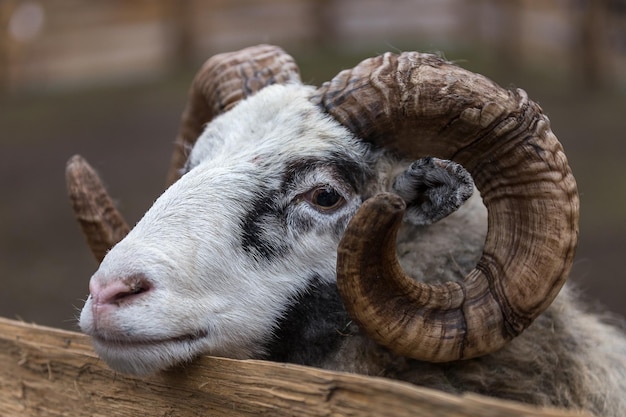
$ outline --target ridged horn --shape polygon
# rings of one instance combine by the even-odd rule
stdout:
[[[488,211],[488,230],[482,255],[475,268],[461,282],[430,285],[410,280],[398,265],[395,246],[395,235],[402,213],[401,203],[385,195],[365,203],[351,222],[338,249],[337,276],[340,293],[349,312],[371,338],[398,354],[422,360],[440,362],[476,357],[496,351],[522,332],[553,301],[569,274],[578,238],[579,203],[576,184],[561,145],[551,130],[547,118],[522,90],[505,90],[486,78],[462,69],[435,56],[410,52],[397,55],[389,53],[364,61],[352,69],[343,71],[319,89],[313,100],[336,119],[365,141],[390,149],[409,159],[431,156],[453,160],[463,165],[473,176]]]
[[[79,155],[74,155],[66,164],[66,179],[67,189],[73,211],[79,223],[88,245],[98,263],[100,263],[108,251],[112,247],[126,236],[130,229],[128,225],[113,203],[95,170]]]
[[[186,161],[189,151],[202,132],[206,124],[218,115],[234,107],[237,103],[268,85],[292,82],[300,82],[299,70],[293,58],[278,47],[269,45],[258,45],[234,52],[218,54],[208,59],[194,78],[190,91],[187,105],[182,116],[181,127],[177,136],[167,179],[167,187],[180,178],[180,170]]]

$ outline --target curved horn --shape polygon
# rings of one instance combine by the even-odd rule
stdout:
[[[102,261],[108,250],[127,235],[130,229],[126,222],[116,208],[112,200],[108,195],[98,175],[88,163],[80,155],[74,155],[66,164],[66,180],[69,197],[75,216],[79,223],[86,239],[87,243],[98,263]]]
[[[232,108],[240,101],[269,85],[279,83],[300,82],[299,70],[293,58],[278,47],[269,45],[258,45],[234,52],[215,55],[206,62],[195,77],[190,90],[187,106],[182,117],[181,127],[175,143],[175,148],[167,178],[167,187],[180,178],[180,170],[186,161],[189,150],[201,134],[206,124],[216,116]]]
[[[414,53],[388,54],[364,61],[353,69],[344,71],[320,88],[313,100],[363,140],[395,151],[411,159],[429,156],[451,159],[463,165],[473,176],[488,211],[488,231],[482,256],[475,268],[461,282],[430,285],[409,281],[397,264],[394,240],[398,222],[384,223],[399,216],[397,203],[385,198],[363,206],[350,224],[339,247],[337,272],[340,291],[349,312],[371,338],[399,354],[427,361],[448,361],[475,357],[496,351],[524,330],[553,300],[564,283],[572,265],[578,234],[579,203],[576,184],[562,149],[539,106],[528,99],[523,90],[507,91],[484,77],[459,68],[433,55]],[[379,246],[381,240],[386,243],[382,251],[368,251]],[[363,227],[370,227],[369,233],[362,233]]]

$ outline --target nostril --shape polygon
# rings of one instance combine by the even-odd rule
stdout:
[[[109,299],[104,302],[110,303],[117,304],[122,301],[126,301],[132,297],[148,291],[150,287],[146,281],[133,280],[133,281],[125,285],[125,288],[120,289],[120,291],[111,295]]]
[[[139,297],[150,290],[152,286],[146,277],[142,275],[133,275],[133,276],[111,282],[101,286],[96,283],[90,284],[90,292],[94,302],[99,305],[114,305],[118,306],[123,303],[128,303]]]

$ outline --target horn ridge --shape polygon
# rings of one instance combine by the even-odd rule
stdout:
[[[498,350],[527,327],[552,302],[569,274],[577,244],[579,204],[576,184],[561,145],[550,129],[549,120],[523,90],[506,90],[485,77],[460,68],[433,55],[408,52],[398,55],[389,53],[366,60],[351,69],[340,72],[334,79],[320,87],[312,100],[357,136],[376,146],[386,148],[410,159],[432,156],[453,160],[461,164],[472,174],[488,211],[488,231],[482,256],[475,269],[468,274],[461,284],[464,296],[455,313],[447,307],[446,294],[440,287],[429,290],[441,300],[441,305],[426,302],[413,291],[406,291],[409,301],[399,311],[387,311],[385,317],[362,316],[375,310],[360,303],[350,304],[357,297],[350,293],[367,274],[381,274],[377,268],[345,269],[352,257],[359,259],[364,254],[339,248],[340,255],[337,267],[338,281],[346,299],[346,307],[368,335],[393,351],[413,358],[432,361],[448,361],[479,356]],[[395,256],[395,247],[390,254],[366,253],[376,261],[385,262]],[[403,273],[387,269],[384,281],[404,280]],[[404,334],[393,323],[407,323],[407,316],[415,317],[415,323],[403,326]],[[378,295],[367,299],[367,303],[385,303],[385,297]],[[422,341],[440,338],[440,342],[427,348]],[[349,225],[345,235],[357,233]],[[465,317],[466,326],[460,325],[459,316]],[[380,247],[377,243],[369,241],[373,247]],[[412,283],[416,288],[425,284]],[[371,210],[364,204],[363,211]]]
[[[66,181],[68,194],[74,214],[79,223],[88,245],[97,262],[100,263],[109,250],[129,233],[130,228],[115,206],[98,175],[81,155],[75,155],[68,160],[66,167]]]
[[[272,45],[258,45],[237,51],[214,55],[206,61],[195,77],[190,88],[188,102],[182,116],[181,124],[167,177],[168,187],[180,177],[180,170],[186,161],[189,150],[201,134],[206,124],[218,115],[234,107],[237,103],[267,86],[278,83],[300,82],[299,70],[293,58],[280,48]]]

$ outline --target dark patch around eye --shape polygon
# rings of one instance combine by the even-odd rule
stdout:
[[[286,235],[286,225],[284,208],[276,207],[276,202],[278,198],[275,193],[262,193],[257,199],[253,201],[250,210],[242,222],[241,245],[245,252],[254,256],[270,261],[280,256],[284,256],[288,252],[289,247],[282,238]]]
[[[306,218],[288,218],[287,209],[281,205],[281,196],[288,192],[292,184],[312,171],[321,167],[327,167],[336,171],[338,176],[358,192],[373,174],[373,172],[367,163],[355,161],[338,152],[329,152],[325,158],[307,158],[297,159],[288,164],[283,175],[280,191],[263,190],[252,203],[249,211],[242,221],[241,244],[244,251],[253,257],[270,261],[276,258],[285,256],[290,251],[290,245],[286,243],[287,228],[297,232],[308,232],[314,225]],[[333,232],[342,234],[345,224],[341,219]]]
[[[373,173],[368,164],[358,162],[348,158],[344,155],[337,152],[329,152],[327,156],[323,158],[307,158],[297,159],[288,164],[284,173],[282,191],[285,192],[294,181],[321,167],[328,167],[336,171],[339,177],[346,182],[356,191],[360,190],[367,181],[372,177]]]

